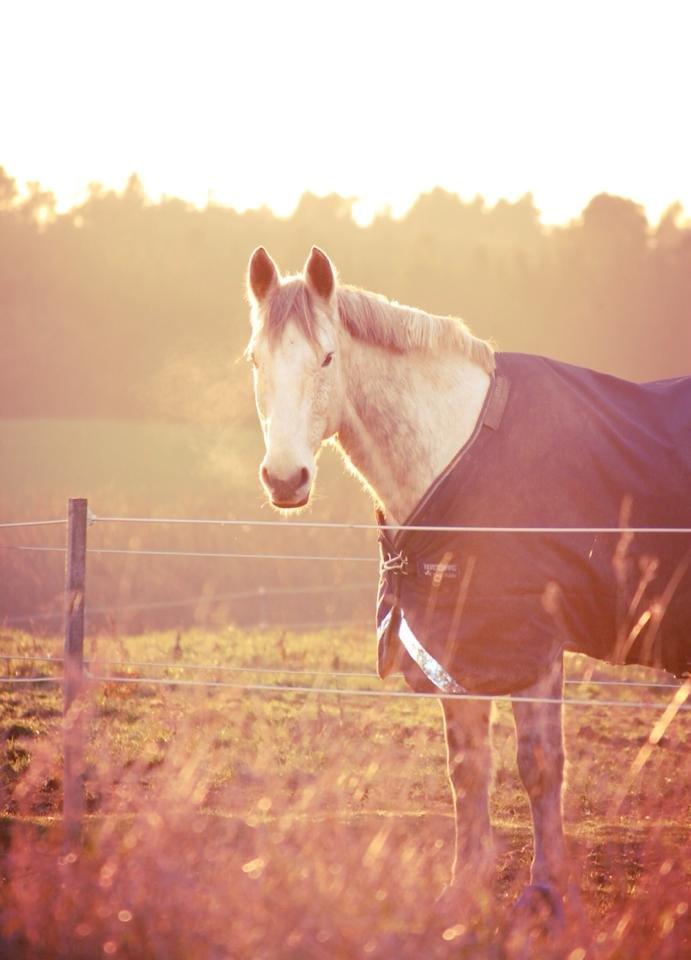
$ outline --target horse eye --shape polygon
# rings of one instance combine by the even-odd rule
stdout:
[[[325,356],[321,366],[324,367],[328,367],[332,362],[334,358],[334,352],[328,352]]]

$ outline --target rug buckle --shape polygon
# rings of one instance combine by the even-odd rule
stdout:
[[[383,573],[398,573],[402,575],[407,575],[408,571],[408,559],[401,550],[398,554],[392,554],[388,553],[382,561],[381,569]]]

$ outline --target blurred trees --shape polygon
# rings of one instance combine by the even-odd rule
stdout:
[[[246,371],[235,363],[248,336],[244,276],[248,255],[257,243],[265,244],[285,271],[299,270],[313,242],[327,248],[344,280],[433,311],[460,315],[482,336],[493,337],[500,348],[544,353],[637,380],[682,374],[691,362],[691,227],[682,223],[680,206],[672,206],[655,228],[648,223],[641,207],[629,200],[603,194],[592,199],[578,220],[558,228],[545,228],[531,196],[489,207],[480,197],[468,202],[439,188],[421,196],[401,221],[383,212],[366,229],[354,223],[352,198],[305,194],[290,218],[277,218],[267,208],[243,213],[211,204],[201,211],[173,198],[151,203],[134,174],[120,193],[93,185],[84,203],[57,215],[53,197],[35,184],[21,197],[14,180],[0,167],[0,391],[3,416],[225,419],[252,416]]]
[[[14,180],[0,167],[0,415],[1,508],[3,518],[61,516],[67,496],[87,495],[97,514],[266,517],[256,473],[262,450],[246,365],[238,362],[249,334],[243,277],[251,249],[263,242],[286,273],[300,270],[313,242],[322,245],[334,259],[343,280],[435,312],[460,315],[482,336],[493,337],[501,349],[543,353],[639,380],[687,373],[691,364],[691,227],[683,222],[681,206],[672,204],[657,226],[649,225],[641,208],[627,198],[595,196],[577,220],[557,228],[545,228],[531,196],[489,207],[480,196],[468,202],[439,188],[421,196],[402,220],[382,211],[366,229],[354,222],[352,198],[305,194],[290,218],[279,218],[266,208],[240,213],[211,203],[201,211],[171,197],[152,204],[135,175],[119,193],[93,184],[84,203],[58,215],[53,197],[34,183],[21,195]],[[90,630],[234,622],[336,620],[370,615],[371,590],[352,588],[375,574],[361,564],[134,557],[92,557],[89,563]],[[297,535],[296,529],[177,528],[133,530],[96,524],[89,537],[96,546],[245,552],[377,555],[369,531],[359,540],[324,540],[322,530]],[[0,549],[0,618],[39,613],[31,628],[54,630],[62,608],[62,556]],[[309,512],[313,518],[368,521],[372,505],[328,452],[320,464],[319,494]],[[3,538],[3,544],[60,544],[63,531],[41,528]],[[211,606],[206,600],[218,594],[227,598]]]

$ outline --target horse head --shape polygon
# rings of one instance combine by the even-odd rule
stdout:
[[[336,272],[327,255],[313,246],[301,275],[282,278],[274,262],[263,247],[257,247],[250,259],[247,278],[247,289],[251,307],[251,338],[246,353],[253,366],[256,405],[265,440],[266,451],[260,467],[260,479],[273,505],[283,509],[295,509],[303,506],[309,501],[316,474],[316,462],[322,443],[337,433],[344,394],[340,356]]]

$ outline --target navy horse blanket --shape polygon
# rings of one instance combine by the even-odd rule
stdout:
[[[413,688],[500,694],[520,691],[540,678],[561,650],[570,649],[613,663],[637,663],[662,668],[680,677],[691,668],[691,533],[659,531],[691,527],[691,377],[639,384],[537,356],[498,352],[495,373],[474,433],[397,531],[380,530],[381,570],[377,615],[380,675],[384,676],[398,665]],[[462,527],[462,531],[410,529],[416,527]],[[486,532],[487,527],[518,528],[510,532]],[[625,528],[645,528],[645,532],[627,532]]]

